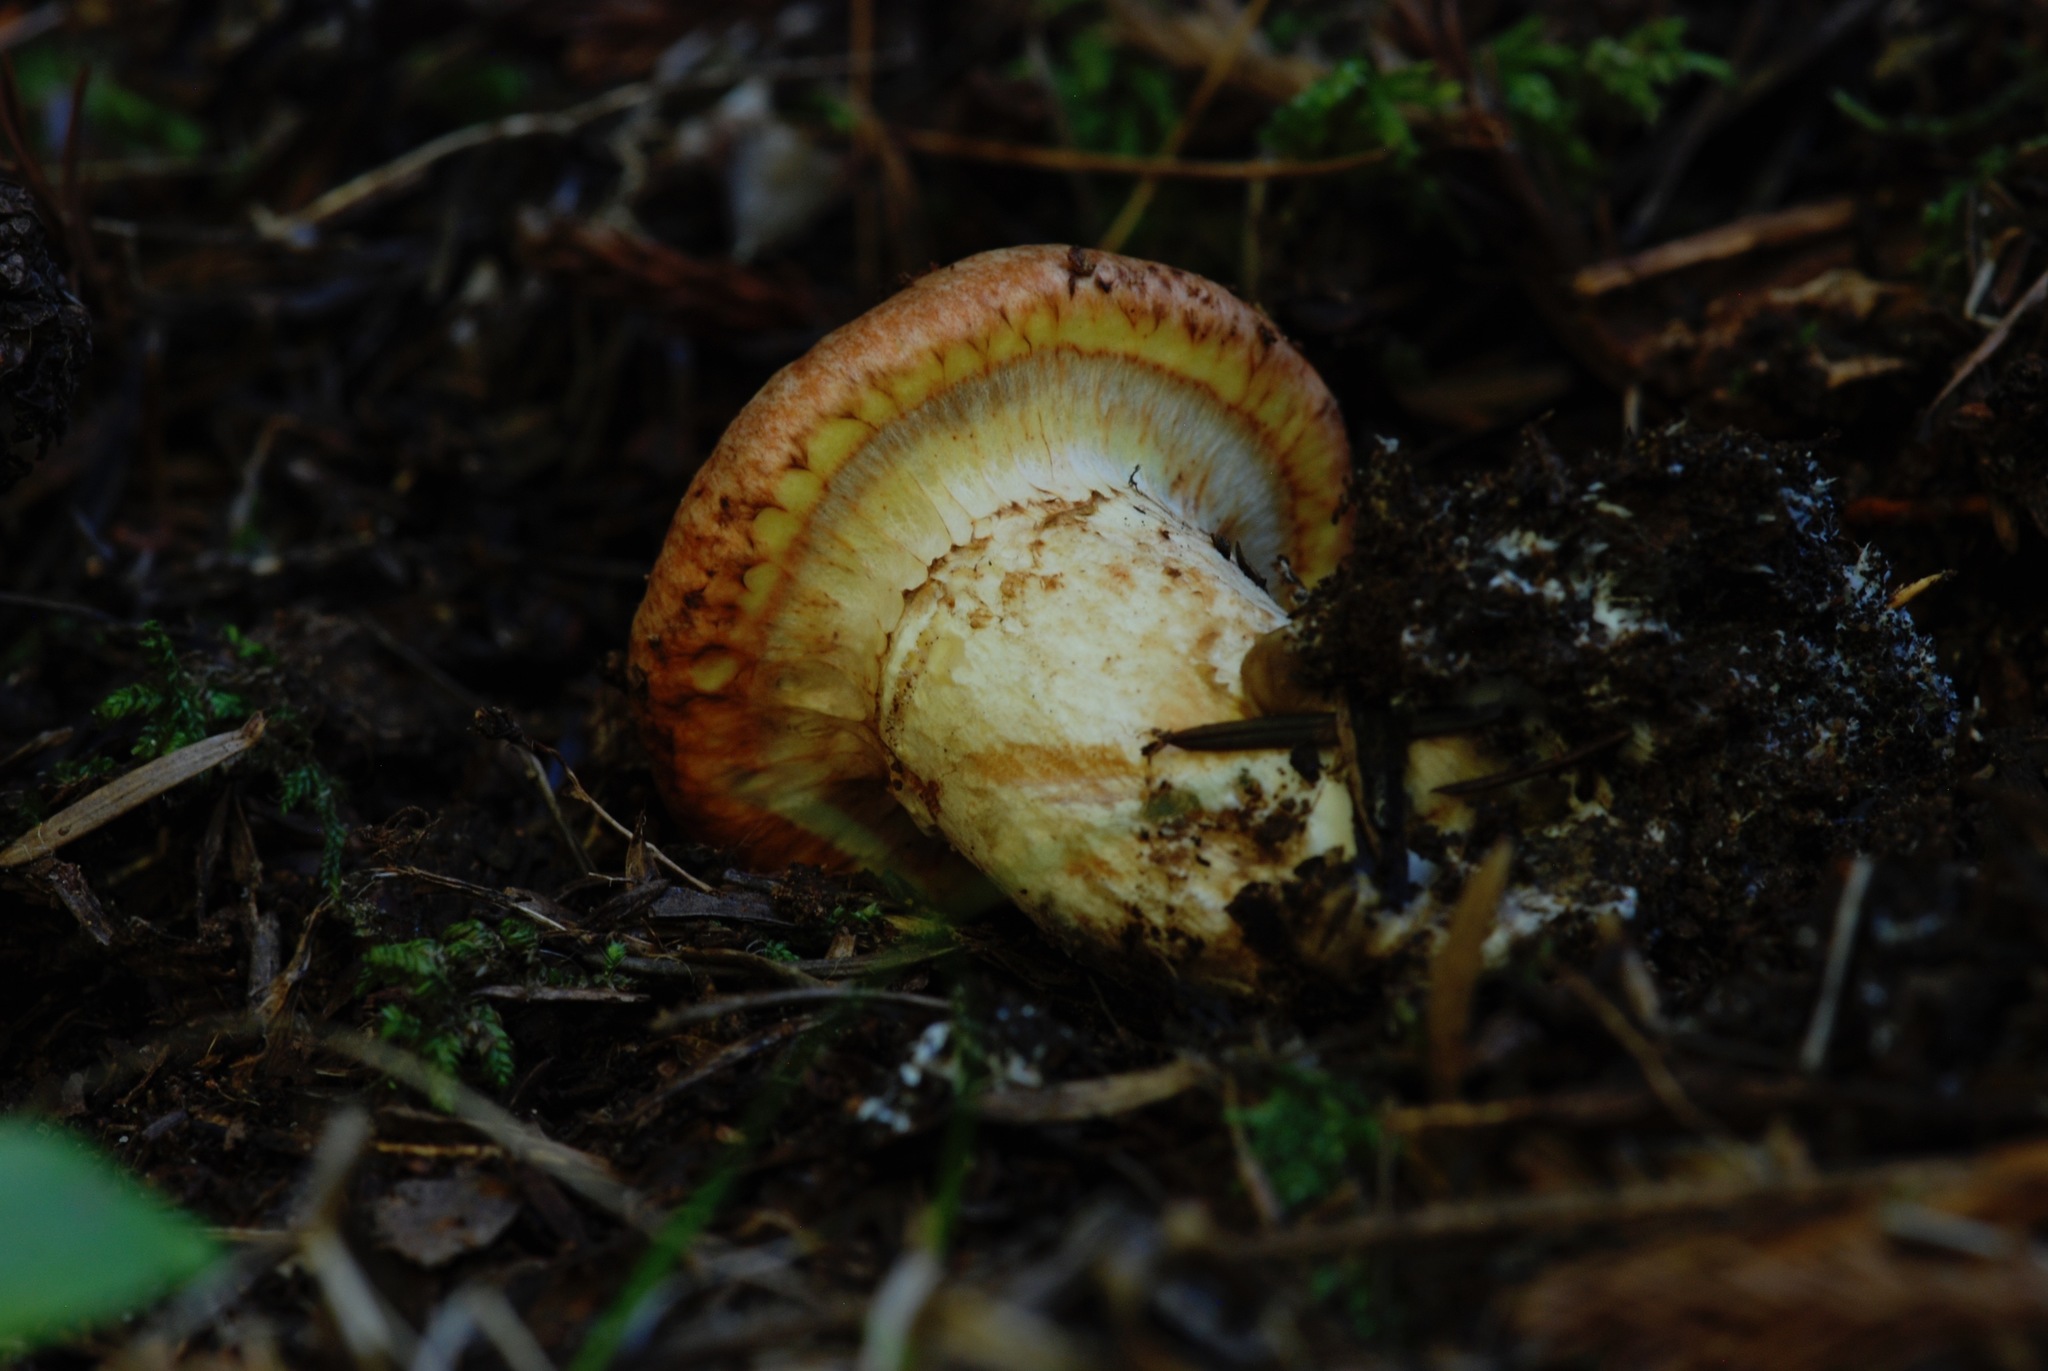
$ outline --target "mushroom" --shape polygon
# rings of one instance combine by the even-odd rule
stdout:
[[[1263,964],[1230,907],[1248,885],[1283,882],[1307,862],[1348,873],[1355,849],[1354,808],[1339,768],[1293,761],[1286,751],[1207,753],[1157,745],[1160,733],[1254,716],[1245,658],[1289,619],[1267,587],[1316,582],[1346,551],[1348,444],[1329,390],[1261,314],[1196,275],[1111,254],[1044,246],[992,251],[928,274],[776,375],[735,420],[681,502],[633,627],[629,670],[636,710],[665,800],[698,833],[762,861],[896,872],[959,900],[988,881],[1063,945],[1238,992],[1257,988]],[[1251,675],[1271,675],[1270,650]]]

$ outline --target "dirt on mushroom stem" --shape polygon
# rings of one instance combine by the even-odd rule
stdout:
[[[1488,701],[1508,706],[1478,737],[1518,780],[1469,797],[1479,813],[1463,833],[1409,825],[1408,844],[1435,867],[1438,896],[1446,899],[1501,832],[1518,836],[1517,888],[1582,893],[1579,899],[1525,901],[1525,911],[1562,934],[1607,914],[1628,924],[1676,1006],[1726,1029],[1782,1037],[1796,1025],[1746,1021],[1773,998],[1755,992],[1757,977],[1808,963],[1834,860],[1859,850],[1943,859],[1953,843],[1954,691],[1904,612],[1890,608],[1883,559],[1841,535],[1827,478],[1800,448],[1676,425],[1611,452],[1561,452],[1531,429],[1512,462],[1496,473],[1445,472],[1397,450],[1362,464],[1355,486],[1359,523],[1354,557],[1309,597],[1296,630],[1310,678],[1380,708],[1411,711]],[[1323,895],[1320,877],[1279,892],[1277,907],[1300,921]]]

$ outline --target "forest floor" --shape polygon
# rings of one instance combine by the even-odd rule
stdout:
[[[1,459],[0,1106],[81,1133],[214,1231],[224,1264],[168,1302],[32,1353],[30,1365],[378,1365],[649,1366],[1896,1368],[2041,1365],[2048,1339],[2048,435],[2048,19],[2032,7],[1831,0],[1274,3],[630,0],[246,5],[66,2],[0,7],[2,154],[25,189],[0,232]],[[1596,854],[1543,844],[1528,779],[1482,806],[1534,882],[1595,862],[1635,892],[1626,914],[1566,916],[1481,960],[1437,952],[1433,930],[1340,981],[1258,1004],[1147,990],[1065,956],[1014,910],[948,920],[873,877],[750,868],[664,813],[624,704],[627,625],[689,477],[763,380],[911,276],[976,251],[1033,241],[1108,247],[1204,273],[1261,307],[1331,384],[1359,461],[1360,553],[1320,603],[1325,668],[1374,705],[1410,704],[1477,671],[1541,690],[1567,743],[1656,718],[1666,745],[1601,766],[1624,831]],[[1624,516],[1663,646],[1622,663],[1563,650],[1554,618],[1500,607],[1496,534],[1601,555]],[[15,840],[162,756],[181,779],[48,850]],[[1391,653],[1418,626],[1466,657]]]

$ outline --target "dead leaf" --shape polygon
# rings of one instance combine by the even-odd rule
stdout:
[[[423,1267],[438,1267],[465,1253],[486,1247],[501,1235],[517,1215],[522,1205],[501,1182],[465,1167],[449,1177],[401,1180],[373,1204],[373,1220],[379,1243]]]
[[[208,737],[138,767],[96,790],[21,836],[0,853],[0,868],[15,867],[47,856],[65,844],[94,831],[173,788],[251,749],[263,736],[266,721],[260,713],[236,730]]]

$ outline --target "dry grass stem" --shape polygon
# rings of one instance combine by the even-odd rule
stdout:
[[[94,791],[18,838],[0,853],[0,869],[18,866],[49,856],[59,848],[102,827],[168,791],[244,753],[262,739],[266,721],[259,713],[238,729],[208,737],[146,763]]]

